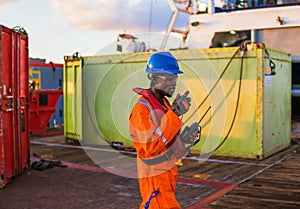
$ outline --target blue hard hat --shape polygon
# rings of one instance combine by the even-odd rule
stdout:
[[[147,63],[146,70],[147,73],[154,74],[163,74],[161,73],[168,74],[179,74],[183,73],[179,68],[176,58],[169,52],[157,52],[153,54],[152,54],[149,59]]]

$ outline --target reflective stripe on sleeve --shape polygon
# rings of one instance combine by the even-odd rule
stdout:
[[[168,144],[168,142],[166,138],[162,135],[162,131],[161,130],[157,128],[155,131],[161,138],[163,143],[166,145]]]
[[[157,128],[155,131],[155,133],[157,133],[161,138],[162,142],[166,145],[168,144],[168,142],[166,138],[162,135],[162,131],[161,130]],[[145,105],[150,112],[152,114],[153,114],[153,110],[149,103],[147,101],[143,100],[139,100],[138,102]]]
[[[151,113],[153,112],[153,110],[149,103],[144,100],[139,100],[138,103],[144,104]]]

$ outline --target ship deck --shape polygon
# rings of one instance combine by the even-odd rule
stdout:
[[[85,208],[137,208],[141,201],[138,188],[138,183],[130,164],[126,164],[122,158],[118,159],[114,158],[111,151],[107,151],[106,156],[101,162],[105,162],[109,165],[122,164],[124,169],[110,167],[111,170],[101,168],[95,159],[91,159],[87,149],[92,150],[93,153],[106,152],[104,148],[83,146],[79,144],[72,144],[66,143],[63,135],[31,138],[31,162],[38,161],[42,158],[54,162],[61,162],[64,167],[56,166],[40,171],[29,169],[15,179],[0,191],[0,208]],[[300,132],[292,132],[291,146],[267,158],[260,160],[223,157],[212,157],[201,163],[193,156],[189,156],[182,161],[184,165],[180,168],[176,195],[182,208],[188,209],[211,208],[253,208],[257,209],[264,208],[300,208]],[[124,152],[122,156],[136,157],[134,152]],[[122,175],[117,175],[113,171],[118,171]]]

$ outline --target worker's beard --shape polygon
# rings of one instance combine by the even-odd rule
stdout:
[[[172,96],[174,92],[175,91],[169,91],[162,89],[156,89],[156,91],[160,93],[162,95],[168,97],[172,97]]]
[[[176,87],[176,85],[169,85],[167,86],[161,83],[159,85],[158,83],[155,87],[156,90],[161,94],[167,97],[172,97],[175,91]]]

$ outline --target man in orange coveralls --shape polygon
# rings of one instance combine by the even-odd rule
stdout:
[[[149,57],[146,68],[146,72],[151,82],[149,89],[136,88],[133,90],[141,96],[133,108],[129,120],[129,130],[137,152],[137,160],[138,178],[140,191],[143,201],[140,206],[140,209],[179,209],[180,206],[176,199],[175,192],[177,180],[178,172],[177,160],[182,158],[188,151],[185,147],[185,143],[192,144],[198,134],[198,130],[187,134],[185,137],[181,136],[180,131],[183,122],[178,118],[189,110],[191,100],[188,96],[188,91],[182,95],[177,95],[171,106],[165,97],[172,97],[176,87],[178,76],[177,74],[183,73],[179,68],[177,61],[171,53],[167,52],[156,52]]]

